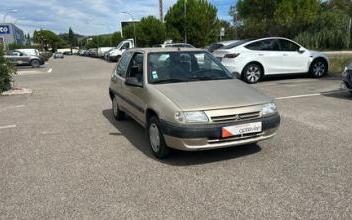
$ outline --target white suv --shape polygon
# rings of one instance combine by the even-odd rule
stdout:
[[[329,64],[328,57],[322,53],[308,50],[294,41],[285,38],[273,37],[265,38],[253,40],[242,40],[229,45],[215,51],[213,54],[216,57],[227,67],[229,71],[236,74],[248,83],[256,83],[265,75],[286,74],[305,73],[309,73],[314,77],[322,77],[327,73]]]

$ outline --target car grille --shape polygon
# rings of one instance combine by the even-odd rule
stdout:
[[[254,138],[256,138],[264,134],[262,133],[264,132],[258,132],[260,133],[246,134],[242,135],[234,136],[228,138],[214,139],[209,139],[208,142],[210,144],[216,144],[220,143],[231,142],[236,141],[249,139]]]
[[[249,120],[259,118],[260,116],[260,112],[252,112],[248,113],[236,114],[231,115],[215,116],[211,117],[211,119],[213,122],[217,122],[217,123],[221,122],[225,122],[242,121]]]

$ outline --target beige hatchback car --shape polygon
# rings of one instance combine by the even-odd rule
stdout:
[[[229,71],[209,53],[203,50],[191,48],[144,48],[128,50],[124,53],[113,72],[109,92],[112,102],[112,111],[116,120],[122,120],[126,113],[146,128],[147,139],[154,155],[159,158],[167,156],[171,148],[190,151],[220,148],[255,143],[273,137],[278,129],[280,122],[280,118],[277,108],[272,99],[260,93],[255,89],[233,77]]]

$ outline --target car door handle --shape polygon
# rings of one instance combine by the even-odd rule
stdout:
[[[264,56],[264,54],[257,54],[260,56]]]
[[[283,56],[288,56],[288,54],[283,54]]]

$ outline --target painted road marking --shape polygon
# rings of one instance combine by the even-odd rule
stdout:
[[[51,68],[46,72],[51,73],[53,69]]]
[[[345,92],[348,90],[334,90],[336,91],[323,92],[319,93],[315,93],[299,95],[292,96],[280,97],[274,98],[277,100],[293,99],[298,98],[312,97],[317,96],[332,94]]]
[[[17,108],[23,108],[26,106],[24,105],[18,105],[16,106],[10,106],[2,108],[0,108],[0,112],[2,110],[7,110]]]
[[[0,126],[0,129],[7,129],[12,128],[16,128],[16,125],[7,125],[5,126]]]

